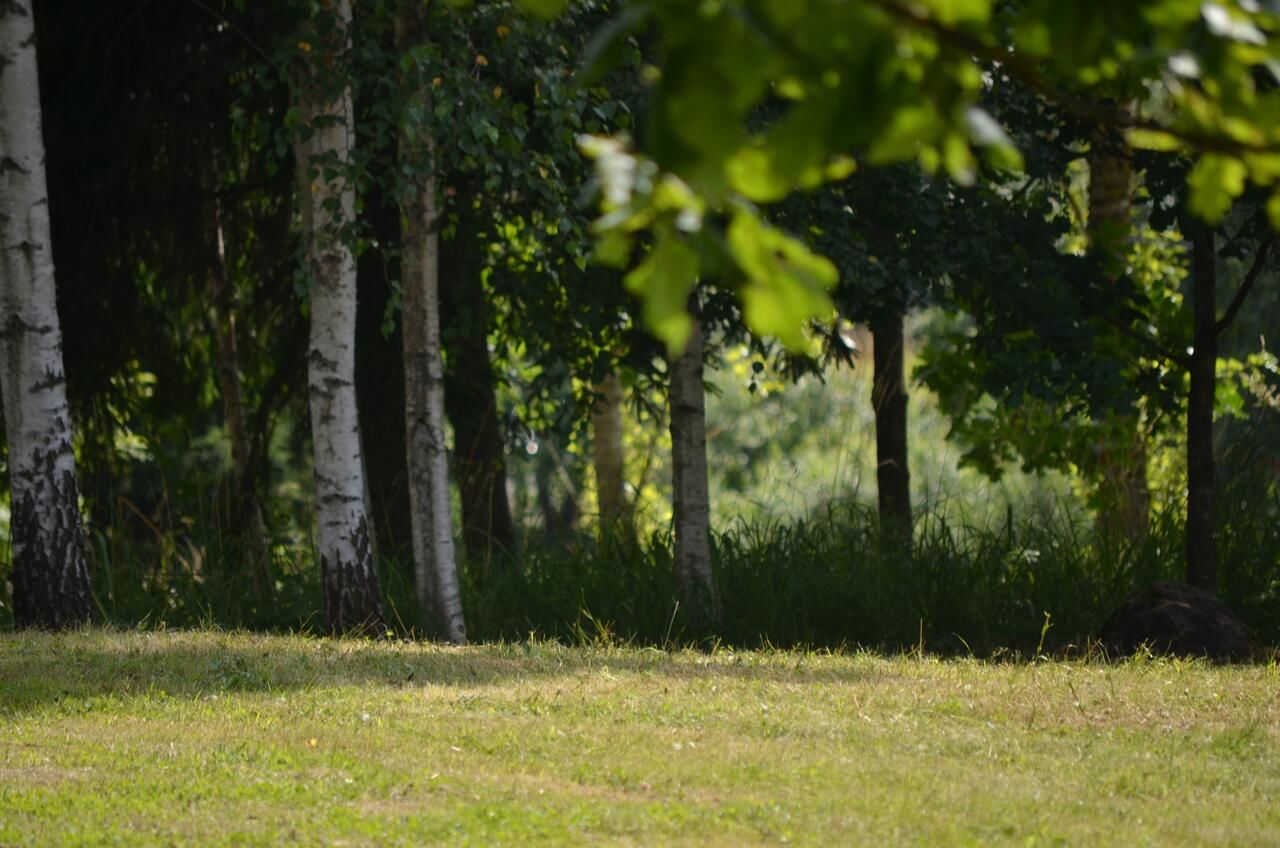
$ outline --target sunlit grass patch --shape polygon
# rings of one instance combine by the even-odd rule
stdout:
[[[1280,702],[1280,675],[1274,665],[1215,668],[1199,662],[1025,663],[784,651],[702,653],[530,643],[456,649],[396,641],[368,642],[210,632],[129,633],[89,632],[60,636],[0,635],[0,844],[582,844],[1027,844],[1273,843],[1280,837]]]

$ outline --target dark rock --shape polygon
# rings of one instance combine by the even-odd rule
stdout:
[[[1111,656],[1129,656],[1146,646],[1152,653],[1189,657],[1206,657],[1217,662],[1246,661],[1250,656],[1250,645],[1246,626],[1219,598],[1208,592],[1180,582],[1161,581],[1133,596],[1114,612],[1103,626],[1100,636],[1103,645]]]

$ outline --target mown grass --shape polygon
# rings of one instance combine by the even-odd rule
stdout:
[[[1280,837],[1280,673],[1275,664],[1225,668],[1175,661],[1005,663],[778,651],[682,653],[633,648],[571,648],[544,642],[452,649],[421,644],[206,632],[87,632],[62,635],[0,634],[0,845],[174,844],[525,845],[538,844],[1087,845],[1276,844]]]

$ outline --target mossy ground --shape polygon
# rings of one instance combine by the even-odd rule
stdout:
[[[672,653],[633,648],[568,648],[546,642],[453,649],[419,644],[202,632],[86,632],[63,635],[0,634],[0,845],[159,844],[527,845],[532,844],[1094,845],[1277,844],[1280,830],[1280,672],[1274,664],[1225,668],[1171,661],[1009,663],[787,652]]]

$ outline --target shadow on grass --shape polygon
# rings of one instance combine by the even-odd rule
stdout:
[[[0,717],[11,717],[52,705],[93,707],[93,700],[155,696],[194,697],[224,693],[268,693],[347,686],[400,687],[448,686],[463,689],[542,679],[579,679],[595,674],[648,676],[674,683],[720,678],[799,684],[811,683],[876,684],[902,677],[885,667],[853,661],[835,662],[823,657],[800,654],[670,653],[650,648],[571,648],[552,643],[522,643],[451,648],[421,643],[293,636],[286,637],[210,631],[126,632],[92,629],[68,634],[0,633]]]

